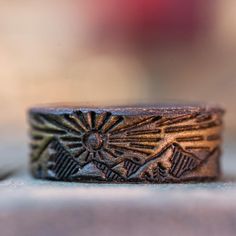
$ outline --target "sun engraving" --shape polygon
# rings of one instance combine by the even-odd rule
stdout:
[[[125,121],[123,116],[119,116],[113,115],[109,112],[100,113],[96,113],[92,111],[87,113],[78,111],[64,117],[66,121],[64,124],[67,128],[67,135],[60,135],[60,139],[72,154],[75,159],[82,165],[84,165],[92,160],[113,162],[121,159],[124,153],[138,157],[147,156],[151,154],[156,145],[161,140],[153,136],[153,138],[146,135],[145,132],[134,132],[140,125],[144,126],[150,124],[158,118],[152,117],[144,118],[135,122],[129,123]],[[66,138],[69,134],[70,138]]]
[[[91,131],[93,132],[86,133],[83,137],[83,139],[82,139],[85,146],[88,150],[88,151],[95,152],[101,149],[103,145],[104,141],[103,142],[103,137],[100,133],[96,131]]]

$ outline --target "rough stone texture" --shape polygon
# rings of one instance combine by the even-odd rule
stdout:
[[[33,179],[27,172],[24,164],[27,159],[27,150],[24,138],[15,136],[16,141],[6,138],[1,138],[2,143],[1,148],[2,168],[11,170],[20,163],[22,167],[20,171],[0,182],[1,195],[0,200],[0,225],[1,235],[8,236],[23,235],[21,236],[62,235],[111,235],[115,236],[122,235],[179,235],[183,236],[200,235],[235,235],[236,229],[236,176],[235,172],[236,166],[234,155],[235,151],[228,142],[227,150],[224,155],[223,164],[226,174],[221,181],[212,183],[186,184],[164,184],[160,185],[130,184],[86,184],[76,183],[54,182]]]

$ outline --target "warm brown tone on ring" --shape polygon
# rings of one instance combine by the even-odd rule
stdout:
[[[57,180],[89,182],[133,182],[156,183],[170,183],[192,181],[214,180],[220,176],[220,166],[219,162],[222,130],[222,122],[223,110],[218,107],[203,105],[156,105],[154,106],[112,107],[99,108],[74,106],[52,106],[30,109],[29,118],[31,129],[31,170],[34,177]]]

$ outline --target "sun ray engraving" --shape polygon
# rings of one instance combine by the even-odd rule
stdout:
[[[118,116],[112,116],[111,118],[110,116],[109,122],[107,122],[103,125],[102,130],[102,132],[106,133],[108,132],[119,125],[119,124],[123,122],[123,118]]]
[[[98,131],[101,131],[106,123],[108,123],[110,118],[111,118],[112,114],[109,112],[105,113],[104,113],[100,115],[100,118],[98,118],[97,126],[96,126]]]
[[[86,120],[83,113],[80,111],[76,112],[73,114],[76,116],[76,120],[81,127],[83,127],[83,128],[85,131],[86,133],[89,129],[90,131],[90,129],[89,125]]]
[[[65,120],[72,126],[75,127],[76,130],[80,133],[82,133],[86,131],[85,127],[81,126],[81,123],[80,125],[78,121],[75,117],[75,116],[67,114],[64,115]]]

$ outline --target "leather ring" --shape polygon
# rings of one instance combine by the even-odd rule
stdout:
[[[211,180],[217,179],[220,175],[220,164],[219,160],[221,151],[222,119],[224,112],[220,107],[204,105],[164,105],[120,107],[89,107],[56,105],[34,108],[30,109],[29,114],[31,141],[31,157],[30,164],[32,175],[37,178],[56,180],[87,182],[113,182],[170,183]]]

